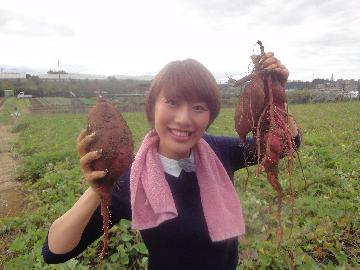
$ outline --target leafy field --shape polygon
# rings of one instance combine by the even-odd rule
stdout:
[[[296,167],[290,182],[286,174],[285,161],[281,165],[280,179],[288,194],[282,210],[282,218],[284,229],[284,241],[278,246],[276,239],[276,195],[267,182],[265,175],[255,179],[254,168],[239,170],[236,174],[236,184],[243,206],[247,228],[247,235],[240,240],[240,263],[237,269],[359,269],[360,265],[360,138],[360,102],[349,102],[345,103],[296,105],[290,107],[301,127],[303,138],[303,144],[299,152],[304,173],[303,177],[300,163],[296,161]],[[41,255],[41,248],[50,224],[73,204],[87,186],[80,181],[81,174],[75,149],[75,139],[81,128],[86,127],[86,115],[72,114],[59,114],[31,116],[23,114],[13,130],[19,132],[18,142],[14,145],[14,154],[22,159],[22,164],[17,173],[19,180],[26,183],[25,188],[30,196],[32,213],[25,216],[0,220],[0,245],[5,246],[8,251],[1,255],[0,262],[7,270],[16,269],[92,269],[96,267],[100,242],[95,243],[77,258],[63,264],[52,266],[44,264]],[[110,238],[110,255],[103,264],[103,269],[145,269],[147,252],[138,233],[131,232],[129,222],[123,221],[112,228]],[[235,135],[233,124],[234,109],[223,109],[219,117],[208,131],[213,134]],[[133,133],[137,149],[148,127],[144,113],[123,113]],[[0,123],[11,122],[8,118],[0,113]],[[296,198],[292,206],[292,197]],[[292,184],[294,192],[289,188]]]

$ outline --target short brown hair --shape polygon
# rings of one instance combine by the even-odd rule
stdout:
[[[146,101],[146,112],[147,118],[150,124],[153,125],[154,117],[154,105],[161,91],[164,91],[164,95],[169,96],[174,96],[189,101],[199,100],[205,102],[209,108],[210,112],[210,118],[208,127],[212,123],[219,113],[220,109],[220,95],[218,86],[214,77],[208,69],[199,62],[193,59],[186,59],[184,60],[179,60],[171,62],[164,66],[152,81]]]

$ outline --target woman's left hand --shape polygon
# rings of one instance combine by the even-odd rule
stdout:
[[[264,54],[260,58],[259,62],[260,68],[261,70],[265,70],[272,73],[276,75],[279,80],[283,83],[287,81],[289,74],[289,72],[285,65],[281,64],[280,60],[277,59],[272,52],[268,52]]]
[[[268,52],[261,56],[259,63],[260,70],[265,70],[275,75],[276,77],[280,82],[283,88],[285,84],[289,75],[289,72],[285,65],[281,64],[280,60],[277,59],[272,52]],[[293,116],[289,111],[288,120],[288,124],[289,130],[292,136],[294,137],[298,134],[298,130],[299,130],[295,120],[294,120]],[[286,111],[288,111],[288,107],[287,103],[285,103],[285,107]]]

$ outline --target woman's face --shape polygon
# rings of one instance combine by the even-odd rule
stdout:
[[[210,112],[208,107],[205,102],[199,101],[188,101],[177,98],[166,98],[161,91],[155,103],[154,114],[154,126],[160,138],[159,148],[158,150],[160,154],[173,159],[179,159],[189,157],[191,149],[198,141],[202,136],[208,125],[210,117]]]

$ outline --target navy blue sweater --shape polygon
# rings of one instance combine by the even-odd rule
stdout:
[[[178,217],[167,221],[154,228],[140,231],[144,242],[149,252],[148,264],[150,270],[235,270],[238,262],[238,246],[237,237],[219,242],[212,242],[209,235],[201,203],[200,194],[195,172],[182,172],[178,178],[165,173],[166,179],[170,187],[178,213]],[[235,171],[247,165],[253,165],[256,161],[254,141],[250,138],[246,148],[237,137],[213,136],[205,134],[203,138],[208,142],[222,163],[232,181]],[[43,256],[46,263],[59,263],[64,262],[78,255],[90,244],[102,235],[102,220],[99,207],[87,225],[77,246],[71,251],[65,254],[54,254],[49,250],[47,237],[43,247]],[[110,208],[111,224],[117,224],[121,218],[131,220],[130,190],[129,183],[130,169],[117,180],[112,192],[112,202]],[[298,135],[294,141],[298,148],[300,144],[300,139]]]

